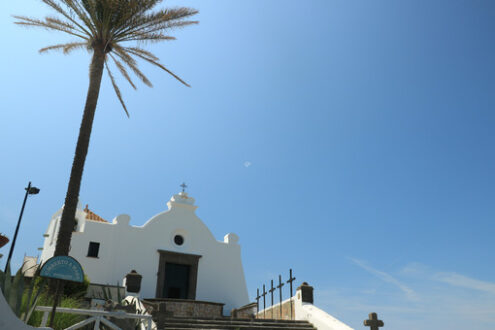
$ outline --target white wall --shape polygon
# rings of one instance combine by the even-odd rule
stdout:
[[[158,249],[182,253],[201,255],[199,260],[196,299],[214,302],[225,303],[224,313],[229,313],[231,309],[245,305],[249,302],[237,234],[227,234],[223,242],[217,241],[201,220],[196,216],[193,198],[178,194],[172,197],[168,204],[169,210],[154,216],[142,226],[129,226],[130,216],[120,215],[110,223],[106,223],[84,220],[85,213],[78,209],[79,232],[73,232],[70,255],[79,261],[91,282],[102,284],[120,284],[124,276],[133,269],[143,276],[141,294],[141,298],[155,298],[159,258]],[[50,246],[51,238],[46,236],[42,259],[46,260],[53,255],[55,240]],[[87,257],[89,241],[100,242],[99,258]],[[61,213],[57,212],[50,223],[47,233],[51,235]],[[178,246],[172,241],[176,234],[182,235],[185,240],[183,246]]]

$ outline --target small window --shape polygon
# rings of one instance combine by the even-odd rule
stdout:
[[[78,227],[78,222],[76,219],[74,222],[73,232],[76,232]]]
[[[176,235],[174,238],[174,240],[175,244],[180,246],[181,245],[184,243],[184,239],[183,236],[179,235]]]
[[[100,245],[100,243],[94,242],[90,242],[89,245],[87,257],[91,257],[98,258],[99,249]]]

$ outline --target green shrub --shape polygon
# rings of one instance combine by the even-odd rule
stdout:
[[[84,279],[82,283],[72,282],[66,282],[65,286],[64,287],[64,295],[66,296],[79,297],[83,297],[86,293],[90,283],[89,278],[85,275],[84,274]]]
[[[15,315],[25,322],[30,316],[37,304],[40,295],[44,287],[44,279],[39,278],[39,271],[36,271],[34,277],[26,288],[25,285],[24,273],[22,273],[22,266],[13,278],[10,273],[10,267],[7,267],[7,273],[0,272],[0,288],[5,298]]]
[[[0,272],[0,288],[7,302],[11,308],[14,313],[19,317],[21,312],[21,306],[22,298],[24,290],[24,279],[22,271],[22,267],[18,270],[14,277],[11,277],[10,266],[9,264],[5,273]]]
[[[53,328],[56,330],[60,329],[64,329],[85,319],[87,316],[73,314],[63,313],[56,312],[54,320]],[[58,307],[71,308],[81,308],[83,304],[82,300],[78,298],[63,296],[60,301]],[[41,321],[43,316],[43,312],[35,311],[27,324],[38,327],[41,325]],[[53,297],[45,292],[39,299],[38,306],[53,306]]]
[[[37,270],[29,285],[25,286],[24,277],[21,266],[15,276],[11,276],[9,268],[6,273],[0,272],[0,289],[6,300],[16,315],[22,320],[30,325],[36,326],[40,326],[43,314],[43,312],[34,311],[35,306],[53,306],[53,295],[49,293],[46,279],[39,276],[39,270]],[[73,308],[80,308],[84,306],[84,302],[81,298],[85,294],[89,284],[89,279],[85,276],[83,283],[77,283],[67,282],[63,292],[71,295],[63,295],[60,300],[58,307]],[[53,327],[55,330],[60,329],[64,329],[83,320],[87,316],[64,313],[56,313]]]

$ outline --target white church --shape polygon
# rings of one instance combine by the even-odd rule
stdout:
[[[217,241],[204,223],[195,214],[195,201],[184,191],[174,195],[167,203],[168,209],[154,216],[141,226],[130,226],[130,216],[125,214],[119,215],[110,222],[105,220],[86,207],[78,206],[69,255],[78,260],[91,283],[103,285],[123,285],[123,278],[133,269],[142,276],[141,289],[138,297],[159,301],[165,300],[170,307],[175,302],[193,302],[197,305],[187,310],[180,306],[175,309],[179,316],[185,316],[202,310],[208,316],[216,318],[212,308],[222,306],[215,312],[220,318],[234,310],[236,317],[266,322],[270,319],[280,321],[303,320],[308,323],[308,329],[333,330],[350,330],[350,327],[313,305],[313,289],[305,282],[298,288],[295,295],[262,311],[260,305],[250,302],[241,257],[239,238],[235,233],[227,233],[222,241]],[[42,263],[53,256],[62,212],[61,208],[52,217],[46,232],[40,261]],[[243,328],[243,324],[239,323],[234,328]],[[302,329],[303,323],[293,325]],[[291,324],[287,322],[287,328],[292,328]]]
[[[192,299],[224,303],[227,311],[250,303],[241,258],[239,237],[231,232],[225,236],[223,241],[217,241],[207,227],[195,214],[194,198],[188,196],[184,191],[173,196],[167,204],[169,209],[154,216],[141,226],[131,226],[129,215],[122,214],[108,222],[86,208],[78,208],[76,215],[76,223],[72,237],[70,255],[79,261],[91,282],[101,284],[112,284],[121,283],[126,274],[133,270],[142,275],[141,297],[160,298]],[[45,261],[53,257],[62,208],[53,215],[46,232],[41,261]]]

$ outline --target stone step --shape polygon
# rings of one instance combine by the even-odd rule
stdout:
[[[306,321],[277,320],[261,319],[255,319],[251,320],[247,319],[231,319],[227,318],[223,319],[201,319],[179,318],[166,318],[160,326],[160,328],[169,329],[204,329],[213,330],[217,329],[222,330],[232,330],[236,329],[243,330],[279,330],[283,329],[300,330],[308,330],[315,329],[312,324]]]
[[[169,317],[164,319],[166,321],[181,323],[211,323],[218,322],[225,323],[223,322],[232,323],[262,324],[260,323],[266,324],[311,324],[307,321],[303,320],[289,320],[267,319],[244,319],[224,317],[222,318],[207,318],[209,319],[201,318],[197,318],[175,317]]]
[[[279,329],[277,330],[283,329],[306,330],[314,329],[313,325],[301,326],[289,324],[283,324],[278,326],[268,325],[241,324],[207,324],[203,323],[199,324],[175,323],[164,323],[163,326],[167,329],[171,328],[194,329],[199,329],[197,328],[206,329],[230,329],[234,328],[245,329]]]
[[[198,326],[184,327],[177,328],[175,327],[171,327],[167,326],[162,328],[158,328],[161,330],[194,330],[200,329],[209,330],[270,330],[291,329],[297,329],[289,327],[285,328],[281,328],[261,327],[241,327],[237,326],[226,327],[208,328],[197,325]],[[310,329],[316,329],[314,328],[301,328],[305,330]]]

